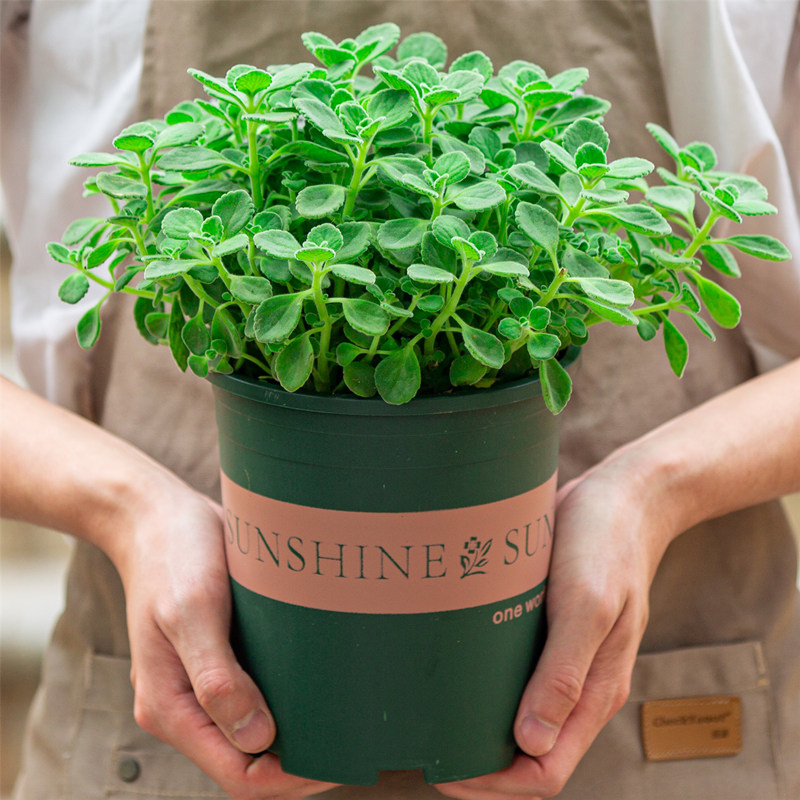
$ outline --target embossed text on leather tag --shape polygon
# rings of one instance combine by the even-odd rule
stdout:
[[[740,696],[711,696],[709,697],[679,698],[644,702],[641,708],[642,737],[646,759],[653,761],[661,761],[736,755],[742,750],[742,723],[741,700]]]

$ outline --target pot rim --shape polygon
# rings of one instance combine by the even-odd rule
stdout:
[[[406,416],[428,414],[440,414],[471,410],[485,409],[524,401],[541,394],[539,376],[527,377],[504,383],[485,389],[476,389],[469,387],[446,394],[418,396],[403,405],[391,405],[379,397],[363,398],[351,395],[324,395],[307,392],[288,392],[278,385],[234,374],[210,373],[207,378],[215,388],[253,401],[296,410],[356,416]],[[559,361],[567,369],[576,362],[581,349],[573,345],[566,349]]]

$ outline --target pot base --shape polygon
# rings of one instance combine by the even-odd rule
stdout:
[[[460,780],[501,770],[510,764],[516,750],[511,728],[520,697],[543,646],[545,637],[543,607],[545,582],[526,593],[492,605],[431,614],[365,614],[322,611],[278,602],[254,593],[233,581],[234,617],[233,644],[242,665],[264,691],[279,731],[272,751],[279,755],[284,771],[311,779],[354,785],[375,785],[380,771],[421,769],[428,784]]]

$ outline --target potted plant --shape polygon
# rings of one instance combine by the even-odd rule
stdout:
[[[782,243],[763,235],[713,236],[716,221],[776,212],[754,178],[717,171],[713,148],[697,142],[681,147],[657,124],[648,129],[675,164],[673,172],[659,168],[660,186],[648,186],[655,165],[638,157],[608,158],[609,138],[602,121],[610,103],[581,91],[589,72],[577,67],[550,77],[536,64],[517,60],[498,69],[478,50],[448,61],[445,43],[429,32],[403,38],[390,22],[338,43],[315,32],[302,40],[321,65],[233,66],[223,79],[190,69],[210,99],[181,102],[164,117],[127,127],[113,142],[116,152],[83,154],[73,164],[104,169],[87,180],[86,191],[109,197],[110,217],[78,219],[48,251],[73,270],[59,290],[68,304],[82,300],[93,280],[106,292],[77,322],[78,341],[88,349],[98,339],[103,301],[114,292],[133,294],[135,323],[148,341],[169,346],[177,364],[214,383],[220,441],[226,543],[234,598],[233,637],[242,662],[261,686],[278,722],[277,750],[286,771],[340,783],[374,783],[379,769],[423,768],[429,782],[460,779],[501,769],[513,756],[512,718],[544,639],[543,603],[553,526],[559,414],[569,400],[572,384],[568,368],[598,322],[627,326],[646,341],[661,333],[669,364],[680,377],[689,351],[674,319],[687,318],[712,340],[715,334],[702,309],[723,329],[738,324],[740,304],[708,274],[739,275],[734,250],[774,261],[790,257]]]

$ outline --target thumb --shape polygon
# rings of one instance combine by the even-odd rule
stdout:
[[[160,626],[170,642],[186,673],[198,704],[234,746],[245,753],[260,753],[273,743],[276,733],[275,722],[263,696],[253,680],[240,665],[230,645],[231,600],[227,574],[223,568],[221,573],[215,571],[204,581],[205,591],[193,593],[188,600],[184,595],[178,606],[181,610],[179,618],[169,617],[169,624]],[[204,496],[204,510],[210,507],[220,528],[222,524],[222,508]],[[214,570],[219,570],[225,556],[213,553]],[[193,565],[194,572],[203,571],[203,562]],[[222,539],[214,537],[214,546],[218,547]]]
[[[243,752],[256,753],[267,749],[273,742],[276,731],[275,722],[259,689],[237,660],[229,642],[230,608],[228,598],[216,596],[210,588],[205,595],[186,605],[192,609],[192,614],[181,614],[181,624],[172,623],[164,631],[187,676],[197,703],[231,743]]]
[[[193,647],[185,654],[178,648],[178,654],[182,661],[199,704],[230,742],[245,753],[257,753],[267,749],[274,741],[276,730],[274,720],[260,691],[236,660],[227,640],[223,639],[214,646],[199,650]]]
[[[570,614],[570,624],[565,625],[563,617],[553,621],[541,658],[522,697],[515,725],[515,735],[520,748],[530,756],[543,756],[552,749],[564,724],[580,700],[586,679],[598,650],[613,626],[613,619],[606,613],[584,609],[583,613]]]
[[[196,651],[182,660],[198,703],[232,744],[246,753],[258,753],[268,748],[275,738],[275,722],[260,691],[253,681],[236,660],[226,641],[221,649]]]

